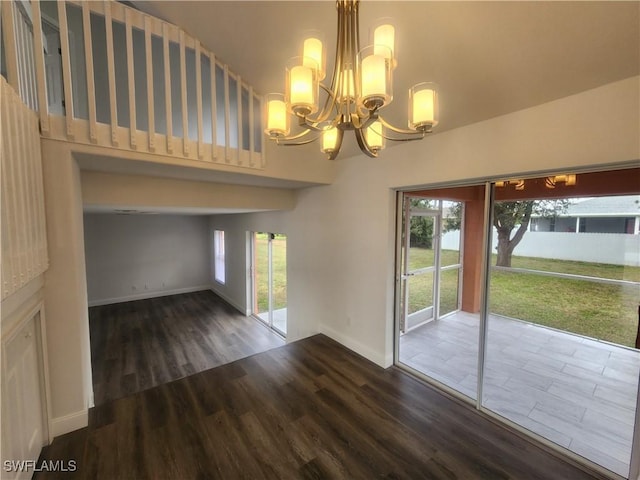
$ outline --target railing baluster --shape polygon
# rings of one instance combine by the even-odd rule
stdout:
[[[243,130],[242,97],[242,80],[240,75],[238,74],[236,78],[237,102],[237,116],[238,132],[237,136],[238,140],[237,159],[237,164],[242,166],[243,134]]]
[[[196,79],[197,111],[198,158],[203,158],[203,120],[202,91],[201,53],[200,42],[195,38],[195,57]]]
[[[28,85],[30,93],[31,103],[30,105],[33,110],[37,112],[38,110],[37,78],[36,78],[34,53],[35,49],[33,27],[30,31],[27,25],[25,23],[25,29],[28,35],[27,34],[26,40],[28,44],[27,53],[28,58],[27,62],[28,72]]]
[[[25,115],[25,111],[20,111],[20,120],[22,124],[22,146],[21,151],[24,155],[22,168],[24,173],[26,191],[24,193],[24,199],[26,214],[23,220],[24,221],[27,235],[27,254],[29,259],[28,274],[28,281],[35,277],[38,273],[37,257],[34,253],[36,249],[37,241],[35,234],[35,214],[36,205],[34,178],[35,174],[34,165],[36,158],[34,151],[34,146],[40,139],[39,135],[33,135],[34,129],[33,123],[35,119],[30,115]],[[35,132],[37,132],[37,126],[35,126]]]
[[[95,99],[96,101],[95,83],[93,63],[93,54],[91,32],[90,9],[88,2],[82,2],[82,8],[83,30],[85,58],[87,89],[88,112],[89,116],[89,129],[90,141],[97,144],[96,106]]]
[[[169,45],[169,25],[163,22],[162,27],[163,44],[164,66],[165,90],[166,122],[166,130],[167,144],[166,148],[168,153],[173,153],[173,141],[172,118],[171,86],[170,54]]]
[[[183,30],[179,30],[180,57],[181,88],[181,90],[183,140],[183,152],[185,156],[189,156],[189,149],[188,144],[189,140],[188,133],[189,133],[188,126],[188,113],[187,94],[186,71],[186,59],[185,34]]]
[[[66,4],[65,0],[60,0],[57,2],[60,32],[59,30],[61,48],[63,77],[64,102],[66,121],[66,134],[69,139],[74,139],[73,122],[74,117],[73,106],[73,97],[70,54],[69,38],[66,8]]]
[[[20,95],[24,103],[30,107],[32,106],[31,92],[29,86],[29,72],[28,65],[29,59],[28,55],[27,32],[25,32],[25,25],[22,12],[18,9],[14,11],[14,18],[17,37],[17,48],[19,67],[19,72]]]
[[[261,161],[261,167],[266,169],[266,148],[264,140],[262,143],[260,155]],[[265,127],[263,115],[260,115],[259,124],[259,132],[263,132]],[[264,112],[265,105],[264,104],[264,96],[260,96],[260,112]]]
[[[14,5],[13,14],[13,19],[15,32],[16,50],[18,65],[18,83],[19,87],[17,91],[23,101],[28,104],[28,92],[26,86],[25,48],[24,43],[23,23],[21,18],[23,16],[13,1],[8,2]]]
[[[19,210],[20,204],[20,191],[18,183],[18,174],[17,170],[19,165],[17,161],[17,147],[16,145],[18,137],[16,129],[14,114],[18,101],[15,96],[12,95],[8,112],[8,120],[5,124],[8,128],[8,140],[10,155],[8,158],[11,169],[9,179],[11,183],[12,199],[12,205],[11,209],[14,217],[14,221],[13,225],[17,227],[13,229],[14,233],[14,240],[16,264],[17,267],[14,273],[14,290],[17,290],[21,285],[21,281],[23,274],[23,261],[22,254],[23,244],[21,236],[21,228],[22,222]]]
[[[126,39],[128,78],[130,125],[130,144],[132,149],[137,149],[137,129],[135,95],[135,76],[133,52],[133,42],[131,14],[129,9],[125,7],[125,19]]]
[[[42,29],[41,11],[40,4],[40,0],[32,1],[34,41],[35,67],[36,75],[40,128],[43,135],[48,135],[50,130],[49,122],[48,103],[46,89],[45,71],[44,48]]]
[[[14,1],[2,1],[0,4],[2,11],[1,21],[2,19],[2,26],[3,42],[5,46],[5,57],[7,73],[7,81],[16,92],[20,95],[20,82],[19,59],[16,41],[16,33],[14,13]]]
[[[17,190],[15,183],[16,156],[15,147],[16,137],[14,121],[12,117],[12,113],[16,104],[15,97],[10,91],[6,97],[6,105],[3,105],[2,111],[3,115],[2,122],[5,127],[6,135],[3,139],[3,144],[5,155],[2,163],[4,167],[3,176],[3,190],[7,189],[7,196],[10,198],[6,205],[6,209],[8,216],[13,217],[6,222],[12,225],[17,225],[18,227],[10,229],[12,250],[12,263],[13,265],[10,291],[13,292],[19,288],[19,280],[21,269],[21,246],[19,233],[19,226],[21,223],[17,210],[19,202]]]
[[[38,197],[38,204],[39,220],[38,225],[40,241],[39,245],[40,257],[43,272],[47,269],[49,264],[48,257],[47,243],[46,220],[44,190],[43,173],[41,161],[42,154],[40,141],[35,145],[37,153],[36,182],[37,182],[36,187]]]
[[[11,156],[15,194],[16,201],[15,205],[18,221],[14,226],[18,232],[18,244],[20,261],[19,286],[23,286],[27,281],[29,270],[29,257],[27,253],[27,249],[26,216],[24,196],[27,189],[24,176],[21,149],[21,144],[24,140],[24,134],[22,131],[22,122],[19,116],[20,99],[13,96],[12,100],[10,125],[12,125],[12,154]]]
[[[29,151],[29,162],[31,169],[29,177],[30,179],[30,191],[32,198],[31,220],[30,223],[32,231],[33,246],[31,252],[31,254],[34,259],[34,276],[41,273],[45,270],[41,253],[42,235],[41,223],[42,221],[40,206],[41,197],[40,197],[42,186],[39,182],[39,171],[42,167],[40,162],[41,156],[41,152],[37,124],[37,120],[29,119],[34,125],[28,125],[31,133],[31,137],[28,143]]]
[[[249,99],[249,152],[249,165],[253,168],[255,164],[254,159],[255,144],[254,113],[254,98],[253,87],[249,86],[249,93],[248,91]]]
[[[153,76],[153,61],[152,50],[151,27],[151,17],[146,14],[144,18],[146,65],[147,89],[148,117],[148,132],[149,150],[153,152],[155,149],[155,122],[154,99]]]
[[[228,66],[224,64],[224,78],[225,116],[225,162],[228,163],[230,162],[230,103],[229,80],[229,73]]]
[[[0,107],[0,123],[5,126],[0,133],[1,142],[0,143],[0,175],[0,193],[3,206],[2,212],[5,213],[0,220],[0,226],[2,229],[2,286],[2,299],[12,293],[13,289],[13,276],[15,271],[14,262],[14,258],[12,254],[15,250],[15,244],[13,239],[14,229],[9,229],[8,225],[13,224],[10,218],[12,213],[11,190],[9,186],[10,172],[9,164],[11,157],[8,134],[9,130],[8,122],[9,94],[9,88],[4,78],[0,78],[0,94],[5,101]]]
[[[211,93],[211,118],[212,152],[212,159],[217,159],[217,105],[216,74],[216,61],[214,53],[210,53],[209,59],[210,57]]]
[[[113,39],[112,0],[105,0],[104,5],[106,36],[107,60],[110,106],[111,140],[112,145],[116,147],[119,145],[118,136],[117,99],[115,76],[115,68]]]

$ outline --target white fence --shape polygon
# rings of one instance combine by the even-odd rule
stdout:
[[[640,235],[604,233],[540,232],[527,232],[514,251],[514,256],[521,256],[600,263],[630,266],[640,266]],[[442,249],[458,250],[460,231],[451,231],[442,235]],[[494,229],[492,244],[495,250],[497,243],[497,234]]]

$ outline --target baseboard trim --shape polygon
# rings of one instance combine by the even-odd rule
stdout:
[[[84,410],[76,412],[60,417],[55,418],[51,420],[50,425],[51,436],[55,438],[56,437],[88,426],[88,410]]]
[[[386,368],[387,368],[391,367],[394,363],[394,357],[393,353],[391,353],[385,356],[385,361],[383,367]]]
[[[320,325],[319,332],[331,338],[349,349],[384,368],[388,367],[384,353],[378,352],[350,337],[338,332],[335,330],[325,325]]]
[[[89,307],[113,304],[145,299],[155,298],[180,294],[189,293],[211,289],[211,285],[201,285],[199,286],[188,287],[161,291],[145,292],[133,295],[112,298],[93,300],[88,301],[88,305]]]
[[[237,310],[242,314],[246,316],[247,316],[251,313],[244,307],[239,306],[235,301],[234,301],[224,294],[216,290],[212,287],[208,288],[215,294],[221,298],[227,303]]]

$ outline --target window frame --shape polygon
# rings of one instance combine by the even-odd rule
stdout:
[[[226,285],[226,255],[225,234],[224,230],[215,229],[213,233],[213,260],[214,280],[221,285]]]

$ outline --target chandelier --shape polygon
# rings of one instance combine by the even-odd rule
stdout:
[[[435,84],[426,82],[415,85],[409,89],[408,129],[398,128],[392,125],[381,116],[380,110],[390,104],[393,98],[392,89],[392,74],[397,64],[394,54],[395,30],[392,24],[382,24],[373,30],[373,44],[360,50],[359,43],[359,0],[336,0],[338,26],[335,62],[330,85],[326,86],[322,81],[326,78],[326,54],[320,35],[312,35],[304,40],[302,56],[292,58],[286,66],[286,94],[268,94],[265,100],[265,134],[279,145],[294,146],[307,144],[321,138],[321,150],[332,160],[336,158],[341,148],[344,131],[353,130],[360,149],[370,157],[376,157],[385,146],[386,140],[397,141],[420,140],[438,124],[438,100]],[[290,124],[291,116],[295,117],[300,131],[291,135]]]

